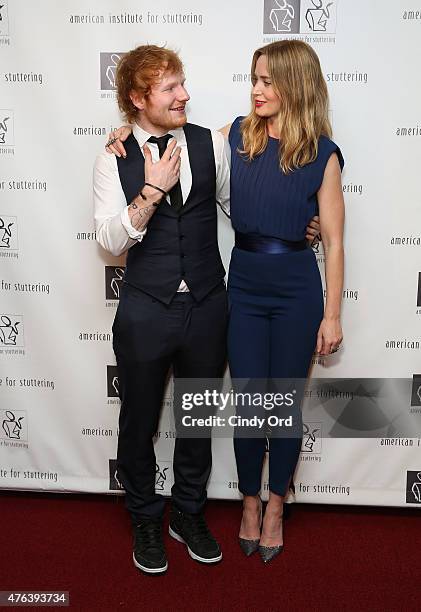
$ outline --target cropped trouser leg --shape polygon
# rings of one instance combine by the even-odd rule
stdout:
[[[316,343],[318,330],[323,314],[323,301],[320,277],[313,253],[308,251],[279,255],[262,255],[234,249],[229,286],[230,312],[228,339],[228,352],[231,375],[234,379],[266,379],[270,390],[278,386],[277,379],[284,379],[283,388],[289,386],[285,379],[296,380],[297,395],[291,412],[294,422],[293,435],[280,437],[272,427],[268,437],[269,455],[269,489],[284,497],[294,473],[300,452],[302,435],[302,420],[300,407],[302,393]],[[266,443],[265,437],[247,438],[234,435],[234,445],[239,481],[239,490],[245,495],[256,495],[261,489],[261,475]]]

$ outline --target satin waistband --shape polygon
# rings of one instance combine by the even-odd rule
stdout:
[[[240,249],[253,252],[268,254],[279,254],[303,250],[308,248],[308,243],[306,239],[299,241],[290,241],[272,237],[255,234],[247,234],[236,232],[235,235],[235,246]]]

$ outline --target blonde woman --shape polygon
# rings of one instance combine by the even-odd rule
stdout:
[[[252,107],[248,116],[236,120],[224,129],[231,145],[231,219],[236,239],[231,260],[228,286],[230,309],[228,340],[228,356],[232,379],[306,379],[314,350],[324,355],[335,352],[342,341],[340,314],[343,279],[343,244],[344,206],[341,184],[342,154],[331,138],[331,129],[328,117],[328,93],[317,55],[309,45],[298,40],[276,42],[256,50],[252,62]],[[242,521],[239,534],[241,547],[247,555],[258,549],[264,562],[268,562],[283,550],[282,519],[284,498],[291,484],[300,451],[302,427],[300,410],[294,410],[295,437],[269,436],[269,499],[261,528],[261,501],[259,497],[266,443],[264,437],[235,436],[234,443],[240,490],[244,496]],[[315,257],[305,238],[308,221],[318,212],[326,259],[326,277],[327,299],[324,307],[321,279]]]

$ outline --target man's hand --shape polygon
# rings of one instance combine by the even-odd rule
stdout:
[[[177,182],[179,180],[181,159],[180,154],[181,150],[180,147],[176,147],[176,142],[174,138],[168,145],[161,159],[154,163],[152,160],[151,152],[146,143],[143,148],[145,160],[145,183],[149,183],[159,188],[168,193]]]
[[[311,220],[306,229],[306,239],[312,243],[320,241],[321,239],[320,231],[319,216],[314,216]]]
[[[105,146],[107,152],[115,155],[118,157],[126,157],[126,152],[124,147],[122,143],[126,140],[131,133],[132,129],[130,125],[128,126],[122,126],[116,130],[111,131],[108,136],[108,140]]]
[[[147,226],[150,220],[163,197],[163,192],[169,192],[179,179],[181,158],[180,157],[180,148],[176,146],[176,142],[174,139],[167,147],[161,159],[157,162],[153,163],[151,153],[149,147],[145,144],[143,148],[145,159],[145,184],[142,188],[138,196],[132,201],[128,207],[128,213],[132,226],[139,231],[143,231]]]

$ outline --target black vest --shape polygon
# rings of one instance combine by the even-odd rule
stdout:
[[[217,242],[216,177],[215,163],[212,139],[210,130],[191,124],[186,124],[183,129],[185,133],[192,176],[192,188],[179,214],[163,199],[148,224],[146,234],[141,242],[131,247],[128,251],[125,276],[124,280],[129,284],[165,303],[169,304],[175,295],[182,279],[184,279],[194,299],[200,301],[221,282],[225,275]],[[134,136],[130,135],[124,144],[127,154],[127,158],[117,158],[120,181],[128,204],[136,197],[144,182],[144,157]]]

